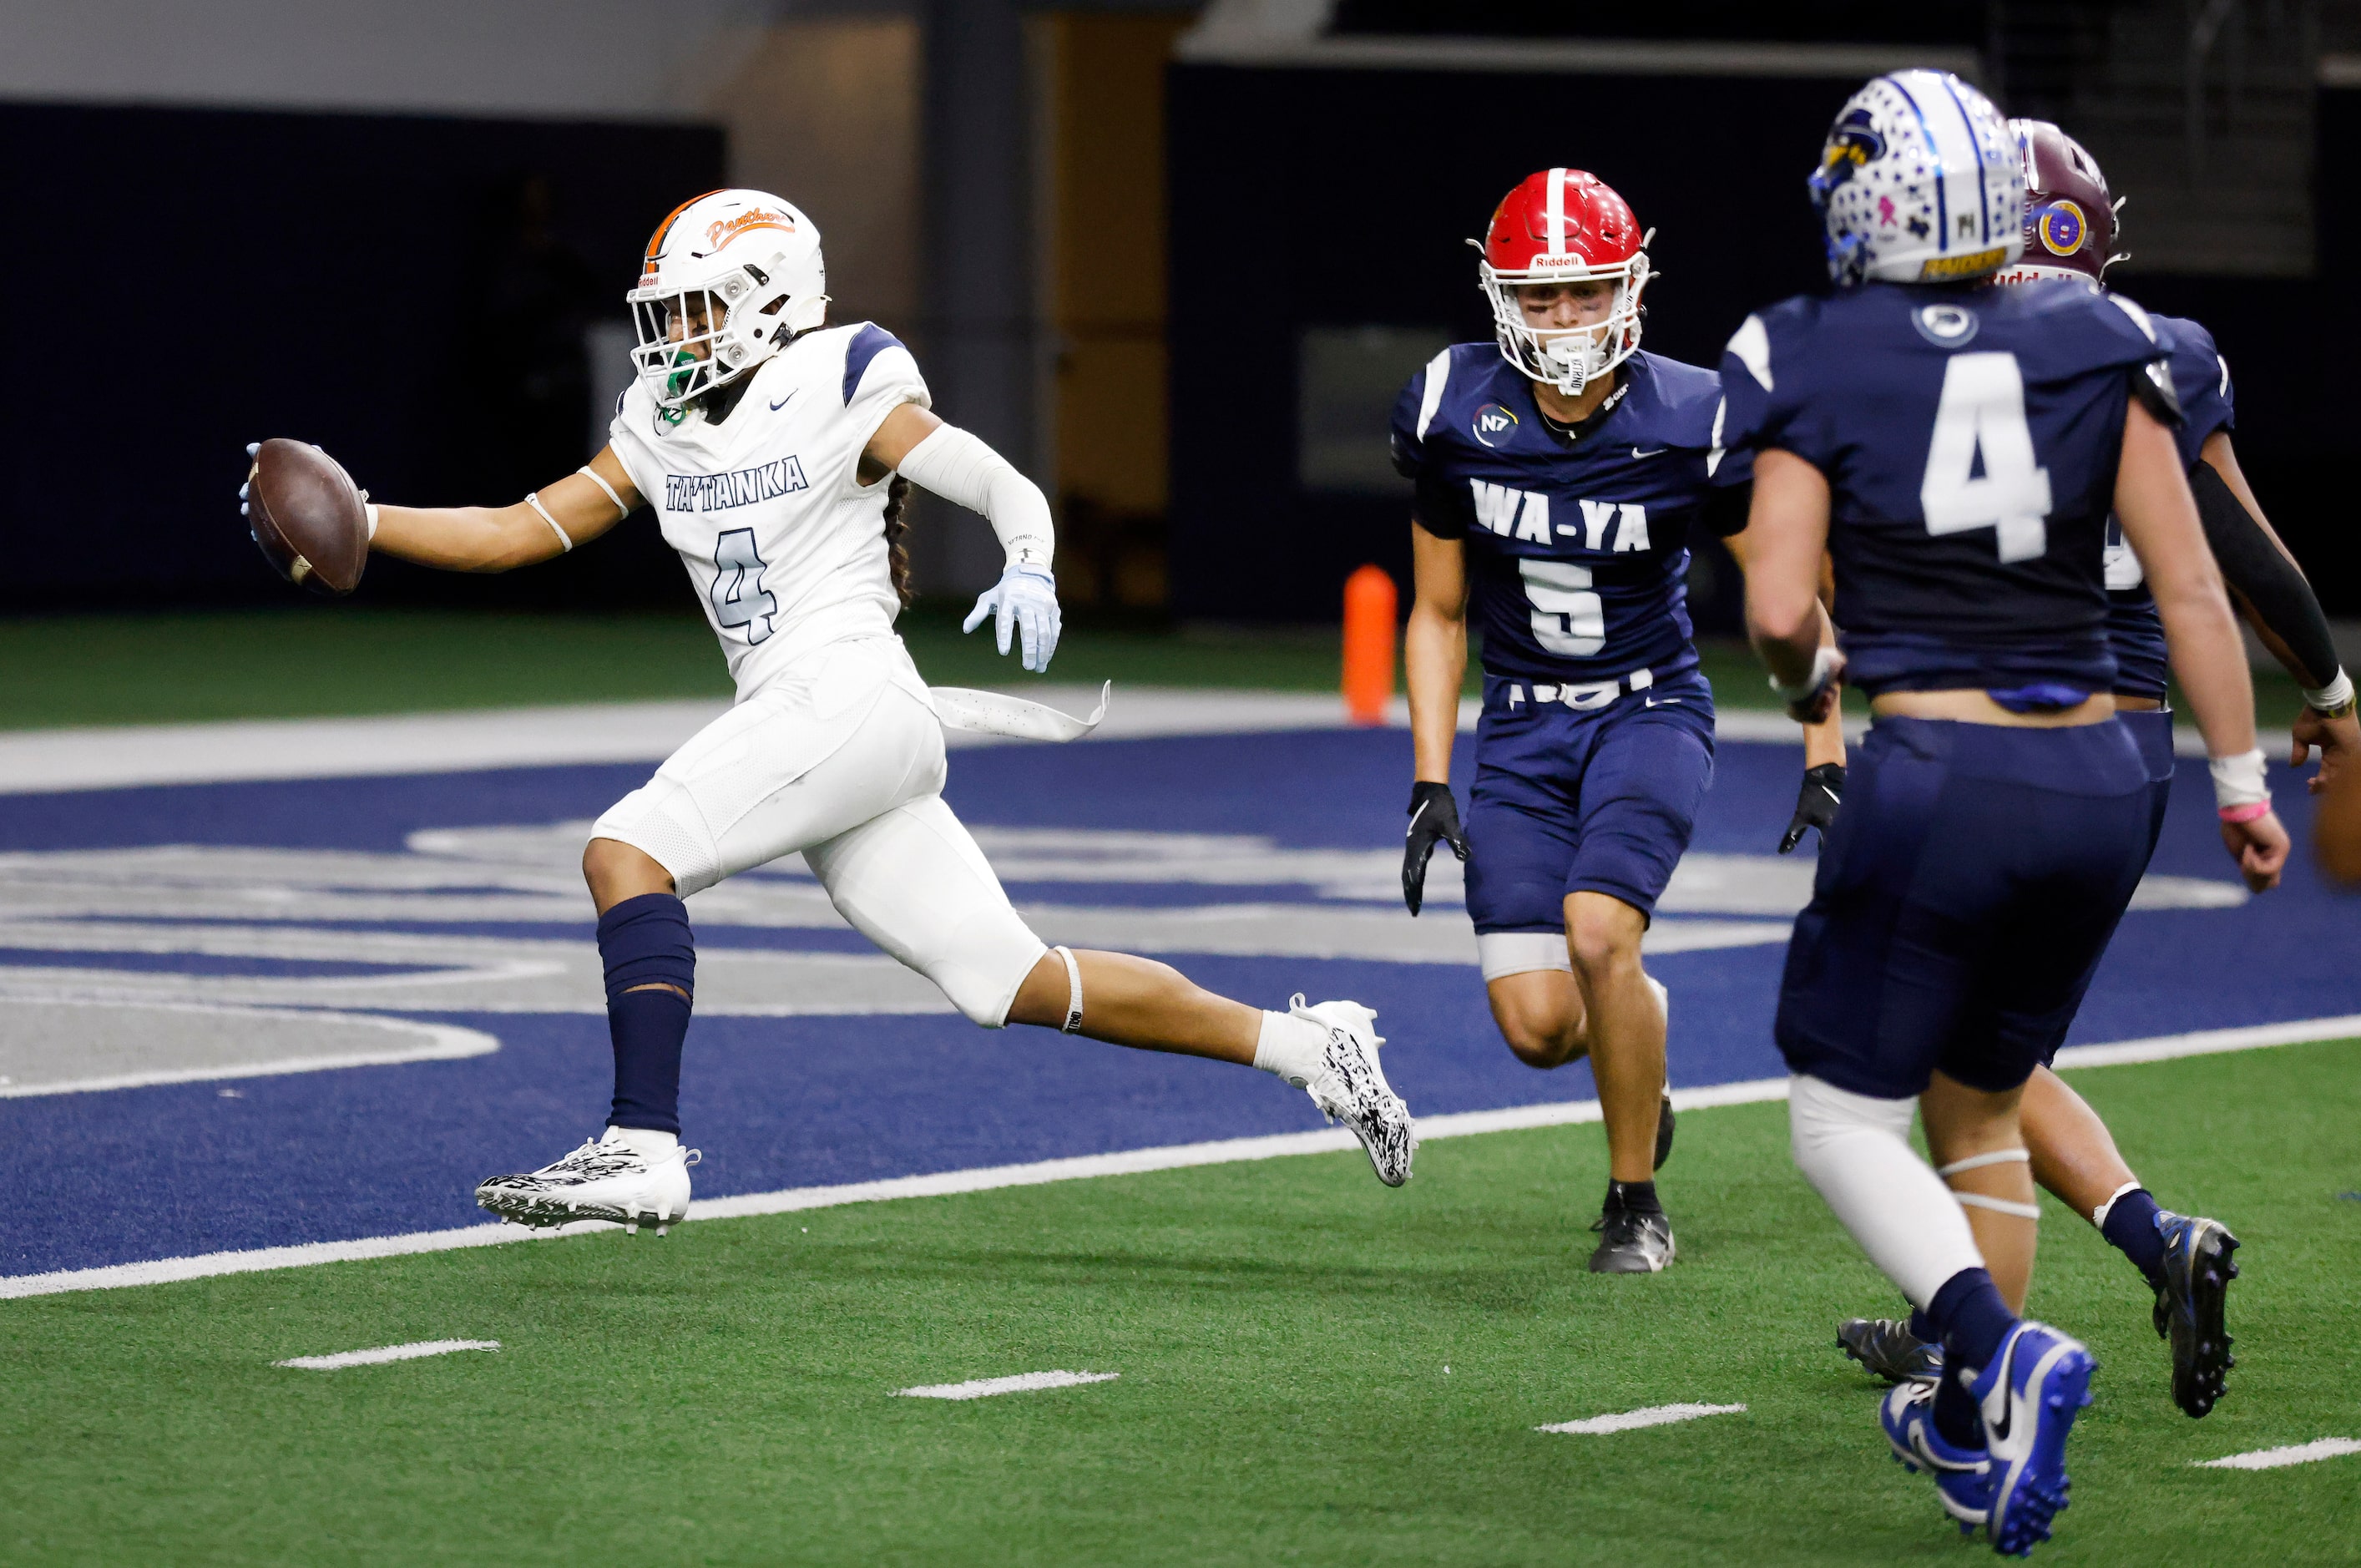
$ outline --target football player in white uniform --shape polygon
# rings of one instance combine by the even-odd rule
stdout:
[[[684,900],[730,875],[800,851],[848,923],[933,982],[976,1025],[1035,1024],[1129,1047],[1252,1064],[1305,1090],[1323,1113],[1351,1127],[1388,1186],[1410,1178],[1414,1140],[1409,1112],[1383,1078],[1371,1010],[1348,1001],[1264,1012],[1204,991],[1165,964],[1116,953],[1048,948],[1016,915],[983,853],[942,799],[947,761],[937,704],[893,629],[907,593],[900,514],[906,479],[984,515],[1007,552],[1001,581],[980,598],[965,629],[994,618],[1002,653],[1017,639],[1026,669],[1046,671],[1059,637],[1052,517],[1041,490],[978,438],[937,418],[911,353],[876,324],[829,327],[819,236],[807,216],[771,193],[728,189],[686,202],[656,228],[630,301],[638,332],[635,381],[619,405],[608,446],[577,472],[506,508],[370,508],[372,549],[441,569],[497,572],[548,560],[614,527],[644,500],[684,562],[730,663],[737,702],[597,821],[584,856],[606,979],[617,1088],[605,1134],[539,1170],[485,1180],[477,1200],[502,1217],[541,1226],[592,1219],[664,1227],[685,1216],[691,1189],[676,1113],[680,1058],[694,993],[694,945]]]

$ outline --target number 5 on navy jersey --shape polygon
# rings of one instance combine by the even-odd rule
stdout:
[[[718,626],[730,629],[745,628],[748,644],[758,644],[769,639],[774,629],[772,623],[777,610],[776,598],[762,586],[762,577],[766,565],[759,554],[752,527],[723,531],[717,538],[714,560],[718,573],[709,593]]]
[[[2053,506],[2048,471],[2038,464],[2026,411],[2024,381],[2015,355],[2005,351],[1957,354],[1948,360],[1919,494],[1927,533],[1941,535],[1989,527],[1994,529],[1999,561],[2004,564],[2037,558],[2047,552],[2047,519]]]
[[[1566,657],[1587,658],[1599,653],[1606,642],[1606,623],[1603,599],[1593,588],[1591,570],[1575,563],[1521,556],[1516,563],[1532,609],[1531,626],[1537,643],[1547,652]]]

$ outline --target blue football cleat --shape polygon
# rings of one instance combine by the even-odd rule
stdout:
[[[2203,1418],[2224,1394],[2226,1371],[2235,1365],[2225,1326],[2224,1301],[2228,1284],[2240,1274],[2230,1255],[2241,1244],[2223,1224],[2209,1219],[2167,1212],[2159,1211],[2154,1222],[2166,1245],[2164,1282],[2157,1290],[2154,1321],[2158,1336],[2169,1339],[2173,1362],[2172,1392],[2177,1405],[2191,1418]]]
[[[1988,1449],[1958,1449],[1944,1440],[1935,1427],[1932,1415],[1936,1386],[1928,1381],[1904,1380],[1881,1401],[1881,1422],[1897,1461],[1913,1473],[1930,1473],[1935,1479],[1941,1506],[1966,1533],[1987,1522],[1994,1467]]]
[[[2027,1556],[2033,1546],[2050,1538],[2050,1519],[2069,1504],[2064,1450],[2076,1415],[2090,1400],[2089,1383],[2096,1364],[2085,1346],[2048,1326],[2028,1321],[2016,1325],[1990,1365],[1976,1374],[1970,1387],[1982,1416],[1993,1466],[1986,1526],[1993,1549],[2004,1555]]]

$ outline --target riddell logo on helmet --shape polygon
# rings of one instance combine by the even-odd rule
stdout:
[[[2002,264],[2005,256],[2005,248],[1996,247],[1992,249],[1953,256],[1931,258],[1924,263],[1920,276],[1923,280],[1969,277],[1994,269]]]
[[[722,249],[744,233],[765,228],[792,233],[796,226],[785,214],[756,208],[726,220],[716,220],[707,230],[708,244],[716,251]]]
[[[1543,253],[1534,256],[1528,264],[1528,269],[1536,271],[1555,269],[1587,269],[1590,264],[1585,257],[1576,253],[1555,255]]]

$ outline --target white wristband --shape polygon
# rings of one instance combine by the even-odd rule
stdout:
[[[2269,795],[2266,781],[2265,755],[2259,748],[2245,753],[2210,759],[2209,765],[2217,798],[2217,808],[2226,811],[2269,802]]]
[[[367,535],[369,542],[373,541],[379,526],[379,506],[373,502],[365,502],[364,508],[367,525]]]
[[[2340,667],[2334,678],[2328,685],[2316,689],[2303,689],[2302,695],[2307,707],[2321,713],[2336,715],[2352,707],[2356,697],[2355,685],[2348,674]]]
[[[1804,683],[1792,686],[1782,684],[1773,674],[1768,681],[1773,690],[1785,702],[1792,704],[1803,701],[1819,690],[1827,684],[1838,656],[1837,651],[1826,645],[1817,648],[1810,673]]]

